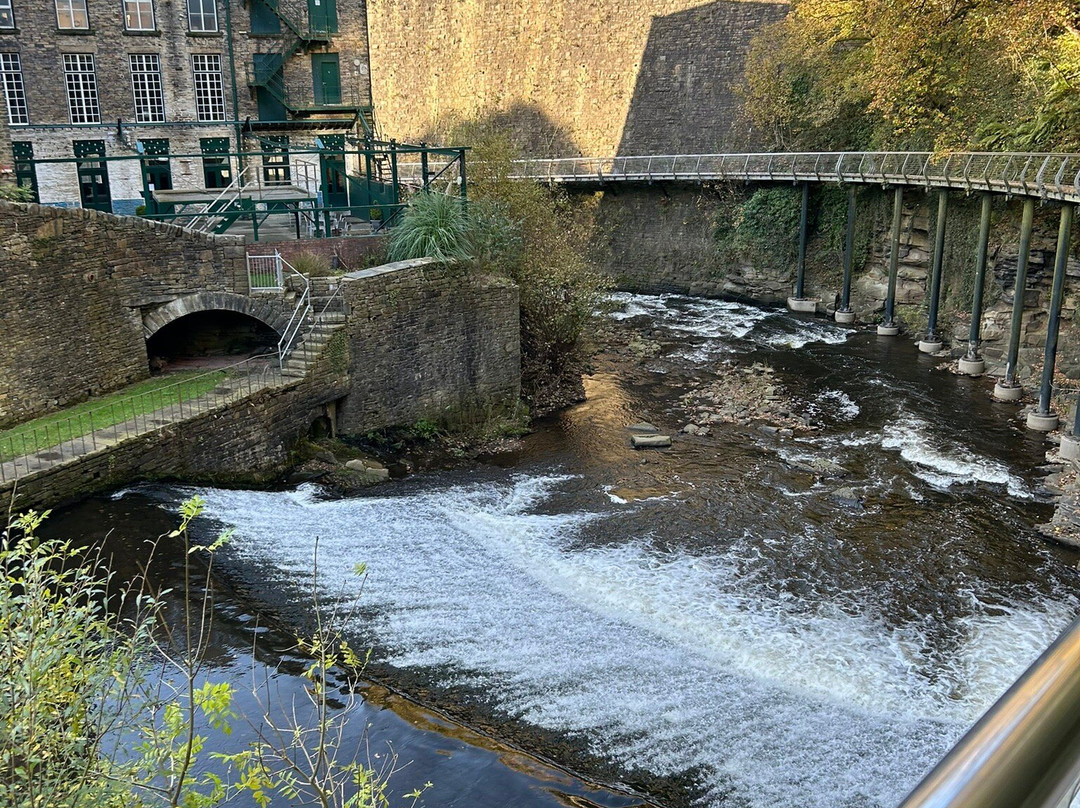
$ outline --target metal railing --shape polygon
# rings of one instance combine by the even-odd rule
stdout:
[[[823,152],[813,153],[654,155],[596,158],[529,159],[516,161],[513,178],[568,183],[738,180],[745,181],[805,181],[917,185],[973,191],[984,190],[1013,195],[1023,195],[1080,203],[1080,154],[963,152],[940,154],[928,152]]]
[[[1075,795],[1080,774],[1080,619],[1067,628],[953,748],[904,801],[899,808],[1067,808]]]
[[[222,407],[281,381],[280,373],[274,366],[274,354],[268,353],[184,379],[156,389],[129,395],[98,407],[49,422],[39,427],[26,425],[14,427],[6,434],[0,433],[0,483],[8,483],[111,446]],[[223,374],[221,380],[207,391],[196,395],[187,396],[184,392],[201,381]]]
[[[277,259],[281,265],[288,268],[292,274],[303,282],[303,290],[291,317],[278,342],[278,348],[279,370],[284,368],[285,362],[290,352],[295,346],[310,318],[312,308],[311,301],[311,287],[310,280],[304,275],[298,271],[278,254]]]
[[[247,254],[248,283],[250,292],[279,292],[284,290],[283,260],[276,249],[272,255],[259,255]]]

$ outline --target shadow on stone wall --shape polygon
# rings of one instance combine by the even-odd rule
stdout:
[[[435,127],[428,127],[421,139],[427,142],[454,145],[455,133],[465,125],[508,135],[521,154],[536,157],[555,157],[578,156],[582,153],[569,128],[560,126],[554,121],[536,104],[516,103],[508,109],[493,111],[476,118],[453,117]]]
[[[787,3],[721,1],[653,19],[618,150],[619,155],[712,153],[751,150],[757,145],[752,133],[739,123],[741,105],[737,89],[743,80],[745,62],[753,36],[768,24],[781,20],[788,11]]]

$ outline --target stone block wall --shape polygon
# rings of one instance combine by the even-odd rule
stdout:
[[[607,156],[611,154],[738,151],[753,144],[752,134],[732,128],[745,58],[752,35],[787,12],[787,2],[672,0],[558,0],[542,3],[526,0],[368,0],[374,102],[384,134],[404,139],[439,138],[455,118],[485,118],[510,127],[533,155]]]
[[[351,356],[349,393],[338,414],[338,431],[354,433],[426,419],[435,421],[476,404],[516,402],[520,392],[520,352],[518,290],[504,279],[473,277],[427,259],[385,265],[345,276],[344,293],[351,310],[347,330]]]
[[[143,329],[143,315],[158,306],[195,291],[248,291],[242,238],[196,234],[169,225],[86,210],[69,210],[30,204],[0,203],[0,250],[3,256],[0,290],[6,312],[0,319],[0,426],[27,419],[115,389],[149,375]]]

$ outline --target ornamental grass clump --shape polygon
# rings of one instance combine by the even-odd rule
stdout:
[[[411,199],[399,224],[393,230],[388,251],[388,260],[392,262],[429,257],[445,263],[470,260],[469,248],[470,232],[467,214],[459,198],[436,192],[424,191]]]

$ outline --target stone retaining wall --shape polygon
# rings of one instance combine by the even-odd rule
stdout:
[[[345,275],[344,294],[351,311],[346,331],[351,349],[351,389],[339,412],[338,429],[344,433],[357,433],[392,425],[409,424],[421,419],[439,421],[473,407],[516,402],[520,394],[520,351],[518,290],[511,282],[498,278],[476,278],[459,269],[426,259],[394,263]]]

